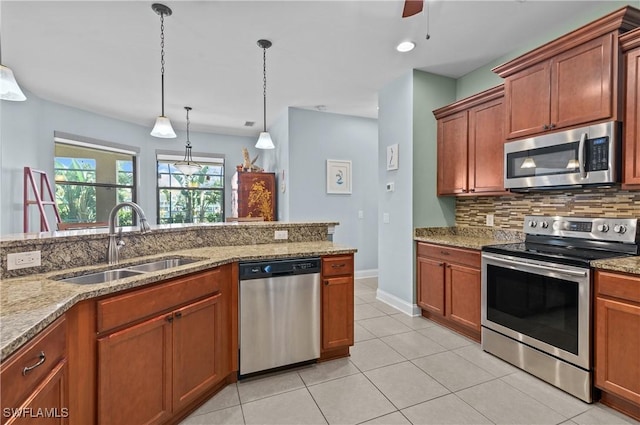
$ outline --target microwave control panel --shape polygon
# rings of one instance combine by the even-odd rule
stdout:
[[[587,171],[601,171],[609,169],[609,137],[599,137],[601,138],[588,139],[586,144],[587,158],[586,165]]]

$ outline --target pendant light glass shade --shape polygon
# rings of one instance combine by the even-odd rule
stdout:
[[[259,136],[259,138],[255,146],[256,148],[261,149],[274,149],[275,147],[271,138],[270,134],[267,132],[261,132]]]
[[[169,16],[172,14],[172,10],[165,5],[157,3],[152,4],[152,8],[156,14],[160,15],[161,29],[161,90],[161,115],[157,118],[154,126],[150,134],[151,136],[161,138],[177,138],[176,134],[173,129],[169,118],[165,116],[164,105],[164,67],[165,63],[164,56],[164,16]]]
[[[26,97],[20,88],[15,78],[11,69],[5,66],[0,64],[0,99],[4,100],[13,101],[25,101]]]
[[[150,134],[155,137],[162,138],[177,138],[176,134],[173,129],[170,121],[168,117],[163,116],[159,116],[156,120],[155,124]]]
[[[189,118],[189,112],[193,108],[186,106],[184,107],[187,112],[187,137],[185,149],[185,155],[183,160],[178,162],[174,163],[174,167],[178,169],[180,172],[186,176],[190,176],[198,172],[202,169],[202,166],[194,161],[192,158],[192,154],[191,152],[192,148],[190,143],[189,134],[190,121]]]
[[[262,39],[257,42],[259,47],[263,49],[263,132],[260,133],[259,138],[255,146],[256,148],[261,149],[274,149],[275,146],[270,135],[267,131],[266,126],[266,50],[273,45],[269,40]]]

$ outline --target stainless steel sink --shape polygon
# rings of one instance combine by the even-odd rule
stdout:
[[[103,283],[115,280],[167,269],[200,261],[203,259],[197,258],[174,257],[125,267],[82,275],[68,278],[56,279],[64,282],[80,284],[92,284]]]
[[[146,263],[144,263],[139,265],[126,267],[126,270],[130,270],[142,272],[153,272],[170,268],[184,265],[199,261],[201,259],[184,258],[178,257],[180,258],[172,258]]]
[[[142,274],[144,272],[124,269],[117,269],[115,270],[110,270],[83,275],[59,280],[65,282],[81,284],[93,284],[109,282],[110,281],[129,277]]]

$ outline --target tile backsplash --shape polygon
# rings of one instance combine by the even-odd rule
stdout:
[[[456,204],[456,226],[485,226],[487,214],[494,214],[494,227],[517,230],[522,230],[525,215],[552,215],[586,217],[617,217],[640,218],[640,191],[626,191],[613,188],[609,189],[595,189],[568,191],[554,191],[518,194],[512,196],[490,197],[458,197]]]

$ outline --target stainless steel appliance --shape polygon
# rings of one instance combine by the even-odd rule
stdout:
[[[239,263],[239,322],[240,377],[267,370],[317,359],[320,355],[321,334],[320,295],[320,258],[303,258]]]
[[[505,167],[504,180],[505,188],[517,191],[583,186],[587,185],[610,186],[620,181],[621,147],[621,126],[619,122],[608,122],[505,143],[504,148],[504,161]]]
[[[483,349],[509,362],[587,402],[592,402],[592,272],[589,261],[638,254],[637,235],[637,219],[558,217],[526,216],[524,229],[526,236],[524,243],[487,246],[482,248],[482,305],[481,316]]]

